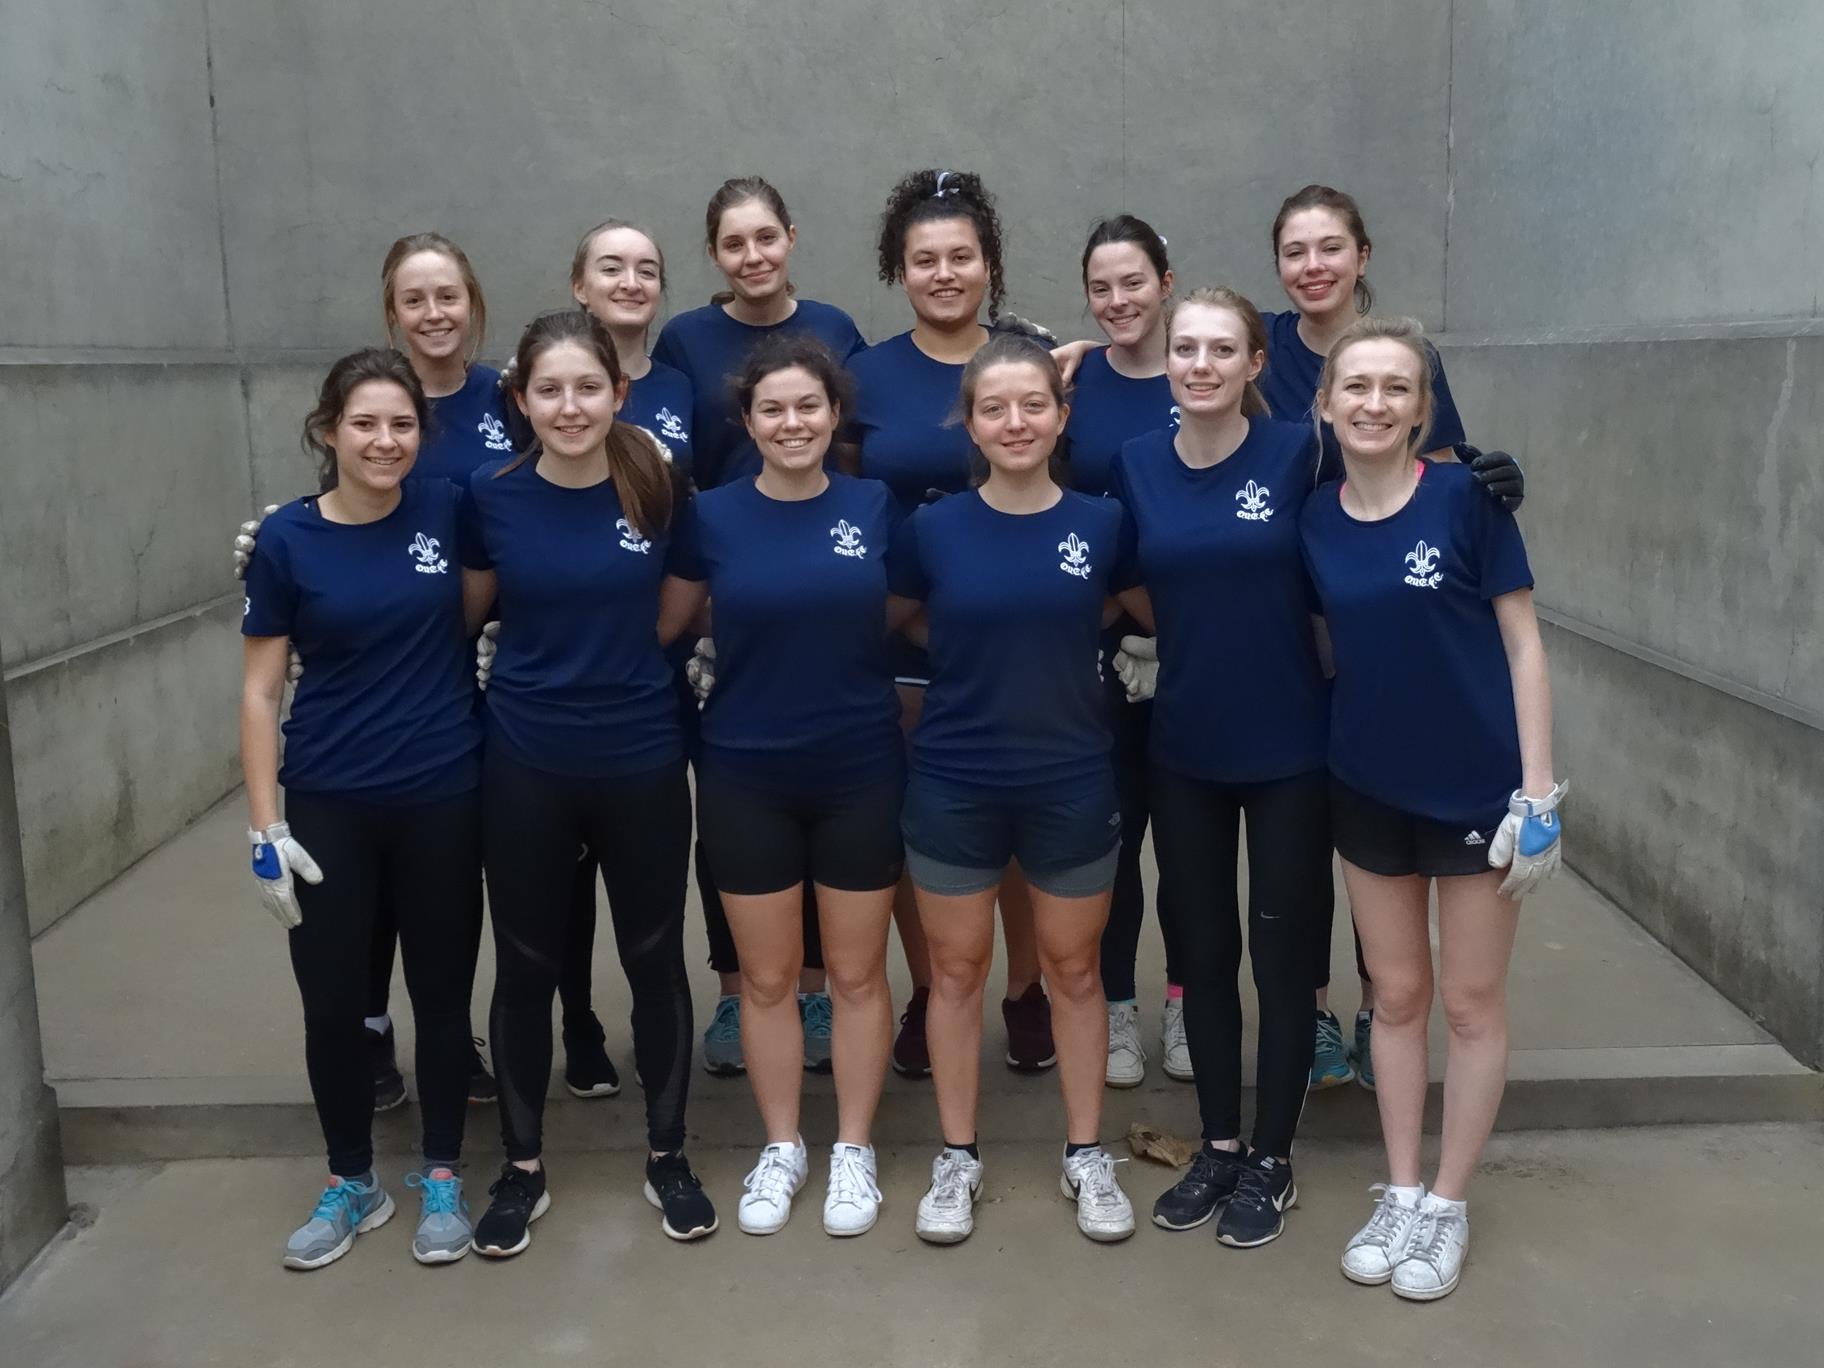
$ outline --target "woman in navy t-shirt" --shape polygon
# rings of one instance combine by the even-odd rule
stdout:
[[[470,1247],[459,1171],[470,1058],[468,1008],[481,925],[478,782],[481,728],[474,714],[461,576],[456,567],[457,492],[445,482],[410,480],[428,410],[417,378],[398,352],[368,349],[333,365],[305,427],[305,443],[320,456],[323,492],[273,511],[248,571],[242,630],[246,640],[241,747],[251,819],[253,869],[268,907],[289,930],[291,958],[304,1006],[306,1067],[328,1151],[330,1179],[311,1218],[292,1235],[282,1261],[299,1270],[320,1267],[346,1254],[357,1234],[386,1222],[395,1208],[373,1171],[371,1124],[376,1098],[363,1022],[375,923],[383,906],[396,919],[416,1021],[424,1167],[406,1180],[422,1189],[423,1206],[412,1252],[420,1262],[452,1262]],[[311,662],[292,699],[281,769],[278,713],[292,644]]]
[[[1461,466],[1418,461],[1431,411],[1429,352],[1415,321],[1369,319],[1347,328],[1330,350],[1318,391],[1319,414],[1335,428],[1345,465],[1345,482],[1323,486],[1306,504],[1301,523],[1303,549],[1325,614],[1336,667],[1329,745],[1334,838],[1377,997],[1374,1059],[1390,1179],[1374,1216],[1344,1250],[1343,1272],[1358,1283],[1388,1282],[1401,1297],[1432,1301],[1455,1288],[1468,1247],[1467,1188],[1499,1106],[1508,1058],[1505,982],[1522,897],[1560,862],[1557,806],[1565,787],[1553,779],[1549,677],[1532,604],[1532,576],[1518,527]],[[1427,904],[1436,881],[1441,992],[1450,1029],[1441,1158],[1428,1193],[1421,1183],[1421,1136],[1428,1077],[1427,1032],[1434,982]]]
[[[621,962],[632,988],[635,1056],[645,1092],[649,1150],[645,1191],[674,1239],[692,1239],[715,1230],[715,1214],[682,1153],[692,1023],[681,941],[691,817],[677,705],[660,637],[677,634],[681,621],[654,629],[674,524],[689,515],[667,462],[640,430],[615,420],[627,388],[612,341],[591,314],[571,309],[535,319],[520,340],[514,369],[515,397],[537,440],[527,455],[475,471],[462,509],[462,563],[483,574],[477,597],[498,603],[499,633],[485,706],[487,738],[482,777],[484,852],[498,967],[491,1019],[506,1160],[474,1239],[478,1252],[497,1257],[520,1253],[549,1201],[541,1158],[543,1110],[551,1063],[551,1002],[567,944],[576,851],[584,845],[599,859]]]
[[[887,551],[899,512],[885,485],[825,470],[826,456],[847,412],[848,378],[828,348],[811,336],[785,335],[762,341],[738,378],[736,392],[763,463],[760,474],[702,494],[677,544],[675,572],[714,613],[716,680],[703,708],[697,795],[702,842],[739,948],[747,1068],[768,1140],[746,1182],[738,1222],[750,1234],[781,1230],[809,1167],[799,1124],[804,1032],[795,995],[802,969],[806,886],[813,885],[834,1002],[837,1123],[822,1219],[832,1235],[856,1235],[874,1226],[880,1198],[870,1132],[887,1064],[892,1012],[885,967],[887,929],[904,859],[899,824],[905,764],[887,645]]]
[[[929,501],[968,488],[972,444],[955,417],[965,364],[994,336],[1005,291],[1001,222],[991,196],[974,173],[923,169],[905,176],[889,193],[876,245],[880,280],[902,285],[916,320],[912,329],[867,349],[849,363],[858,385],[853,430],[861,475],[887,483],[905,515]],[[1048,1002],[1042,985],[1029,896],[1017,871],[1010,871],[1002,886],[1001,907],[1007,954],[1007,983],[1001,1007],[1008,1035],[1007,1063],[1018,1071],[1040,1071],[1055,1063]],[[892,1066],[905,1076],[923,1076],[931,1068],[924,1027],[931,971],[911,897],[902,895],[895,914],[914,990],[893,1049]],[[906,639],[895,642],[895,667],[907,729],[916,724],[931,670],[924,650]]]
[[[1297,1195],[1290,1160],[1311,1061],[1309,965],[1313,942],[1327,936],[1331,878],[1325,745],[1328,695],[1312,619],[1313,605],[1296,532],[1299,511],[1311,490],[1315,440],[1310,427],[1271,421],[1254,383],[1264,360],[1264,326],[1252,303],[1230,290],[1200,289],[1187,296],[1170,316],[1166,366],[1182,425],[1128,441],[1114,463],[1110,492],[1125,504],[1138,529],[1137,577],[1147,592],[1131,609],[1156,620],[1158,669],[1151,740],[1153,824],[1162,900],[1181,910],[1173,925],[1205,1143],[1184,1178],[1157,1200],[1153,1220],[1169,1230],[1200,1226],[1221,1208],[1217,1239],[1233,1247],[1255,1247],[1276,1238]],[[1240,1142],[1242,1019],[1237,980],[1244,942],[1237,896],[1239,828],[1245,814],[1248,853],[1247,948],[1259,1002],[1256,1115],[1249,1145]]]
[[[933,971],[928,1033],[944,1142],[916,1220],[921,1239],[952,1244],[969,1236],[982,1173],[976,1138],[982,998],[993,955],[995,900],[1005,870],[1016,857],[1032,892],[1042,966],[1055,996],[1055,1037],[1067,1122],[1062,1190],[1077,1201],[1079,1228],[1093,1240],[1120,1240],[1133,1232],[1133,1211],[1099,1142],[1107,1018],[1097,962],[1120,845],[1120,815],[1096,653],[1111,581],[1122,573],[1129,537],[1121,505],[1060,488],[1049,468],[1068,413],[1056,364],[1036,341],[999,333],[972,356],[960,381],[964,424],[987,470],[978,487],[920,507],[900,528],[888,562],[893,593],[925,604],[932,680],[915,730],[902,827]]]

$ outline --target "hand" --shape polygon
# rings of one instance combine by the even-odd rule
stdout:
[[[243,578],[255,548],[259,529],[265,518],[277,511],[279,505],[266,505],[258,518],[242,523],[233,543],[233,574],[238,579]]]
[[[1491,869],[1510,868],[1499,888],[1501,895],[1518,901],[1560,869],[1562,851],[1561,826],[1556,809],[1568,790],[1568,782],[1558,782],[1544,798],[1528,798],[1517,790],[1510,797],[1508,816],[1504,818],[1489,847],[1488,860]]]
[[[699,703],[705,702],[714,685],[716,655],[713,639],[704,636],[697,641],[692,656],[685,666],[686,677]]]
[[[1116,674],[1124,686],[1130,704],[1154,698],[1159,668],[1156,637],[1123,636],[1113,662]]]
[[[1510,512],[1516,512],[1524,501],[1525,483],[1523,472],[1513,456],[1501,450],[1483,451],[1468,442],[1459,442],[1452,449],[1459,461],[1470,468],[1486,493],[1495,498]]]
[[[1063,382],[1069,385],[1083,360],[1098,344],[1090,340],[1079,340],[1054,348],[1051,354],[1060,371]]]
[[[497,638],[501,623],[497,620],[485,623],[476,641],[476,678],[480,689],[485,692],[490,681],[497,648]]]
[[[250,829],[248,835],[252,849],[252,870],[260,885],[261,896],[267,908],[281,925],[289,930],[301,925],[302,917],[296,899],[293,883],[293,873],[314,886],[323,882],[323,873],[312,857],[291,835],[288,823],[279,821],[262,832]]]
[[[295,645],[291,645],[288,650],[288,657],[286,673],[286,681],[291,684],[296,684],[304,671],[304,665]]]

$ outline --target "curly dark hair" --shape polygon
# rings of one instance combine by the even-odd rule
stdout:
[[[846,420],[853,408],[854,381],[826,344],[812,334],[800,332],[782,332],[769,335],[750,350],[741,369],[731,379],[731,391],[741,413],[751,413],[754,394],[760,382],[778,371],[794,368],[804,369],[822,384],[827,400]]]
[[[881,219],[878,243],[879,278],[888,285],[903,279],[905,247],[908,232],[914,224],[958,218],[967,219],[975,227],[989,271],[989,322],[996,321],[1005,298],[1001,223],[993,198],[975,173],[925,168],[906,175],[890,191]]]

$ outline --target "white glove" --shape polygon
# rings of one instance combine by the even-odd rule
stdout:
[[[716,652],[712,638],[704,637],[698,640],[690,660],[686,662],[685,670],[686,677],[700,705],[706,700],[714,685]]]
[[[1499,889],[1501,895],[1518,901],[1559,870],[1562,858],[1561,826],[1556,809],[1568,790],[1568,782],[1560,781],[1544,798],[1528,798],[1517,789],[1510,797],[1508,816],[1504,818],[1489,846],[1488,861],[1491,868],[1510,868]]]
[[[1120,646],[1113,659],[1114,669],[1125,688],[1130,704],[1154,698],[1159,668],[1156,637],[1129,636],[1121,637]]]
[[[248,835],[252,850],[252,870],[260,885],[261,896],[267,908],[281,925],[289,930],[301,925],[302,920],[293,885],[293,873],[315,886],[323,881],[322,871],[311,856],[291,835],[288,823],[280,821],[262,832],[250,829]]]
[[[288,650],[288,658],[286,674],[286,681],[295,685],[304,671],[304,665],[295,645],[291,645]]]
[[[233,573],[237,579],[244,578],[245,572],[255,548],[257,536],[261,525],[266,517],[277,511],[279,505],[273,504],[264,507],[259,517],[241,524],[233,543]]]
[[[497,650],[497,638],[501,623],[497,620],[485,623],[476,641],[476,676],[479,688],[484,692],[487,688],[491,677],[494,660]]]

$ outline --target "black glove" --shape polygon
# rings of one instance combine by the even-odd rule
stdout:
[[[1486,493],[1498,500],[1509,513],[1518,511],[1525,498],[1525,478],[1513,455],[1499,450],[1484,451],[1466,442],[1459,442],[1452,448],[1459,462],[1469,467]]]

